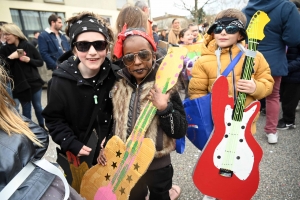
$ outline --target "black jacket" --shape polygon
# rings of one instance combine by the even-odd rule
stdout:
[[[112,68],[111,62],[107,59],[103,63],[100,70],[100,76],[96,85],[93,86],[83,78],[78,68],[79,61],[77,57],[76,61],[72,55],[69,59],[60,64],[58,69],[54,71],[50,86],[48,89],[48,103],[42,114],[45,119],[46,125],[54,142],[61,146],[63,152],[69,151],[76,155],[77,155],[84,144],[83,143],[91,118],[95,106],[94,95],[98,95],[98,102],[100,106],[97,117],[93,125],[99,136],[106,136],[111,132],[112,104],[110,96],[110,90],[111,90],[116,78]],[[96,151],[94,158],[98,156],[99,152]],[[100,132],[98,126],[101,130],[101,134]]]
[[[23,117],[23,120],[29,123],[29,127],[32,132],[36,135],[38,140],[43,144],[43,148],[38,146],[28,139],[25,135],[21,134],[16,134],[12,133],[10,136],[0,128],[0,191],[19,173],[28,162],[38,160],[42,158],[46,151],[48,146],[49,138],[47,132],[39,126],[31,121],[25,117]],[[14,193],[10,199],[14,200],[21,199],[27,200],[28,199],[32,200],[36,199],[40,199],[48,188],[56,176],[41,169],[37,167]]]
[[[288,47],[288,50],[286,56],[287,56],[288,64],[288,75],[282,77],[282,82],[293,83],[300,83],[300,45],[296,46],[298,47]]]
[[[9,72],[10,77],[12,78],[14,82],[13,97],[21,100],[22,101],[31,101],[31,95],[43,87],[44,82],[41,78],[37,68],[43,66],[43,61],[41,57],[36,48],[24,40],[21,40],[17,48],[14,44],[7,44],[0,49],[0,56],[5,59],[8,64],[9,68],[5,69]],[[18,49],[23,49],[26,53],[26,55],[31,59],[28,63],[20,61],[19,59],[9,59],[8,56],[12,53]]]

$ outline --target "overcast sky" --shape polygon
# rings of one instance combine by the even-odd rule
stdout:
[[[152,17],[152,18],[162,16],[166,13],[170,14],[174,14],[182,16],[188,16],[190,13],[175,6],[175,4],[180,5],[182,5],[181,0],[150,0],[151,13]],[[240,9],[244,7],[248,1],[249,0],[213,0],[215,1],[215,3],[208,5],[205,6],[205,10],[207,13],[211,13],[215,12],[216,13],[220,11],[221,10],[229,8],[236,8]],[[190,6],[194,5],[194,0],[184,0],[185,4]],[[200,3],[204,1],[199,0],[199,6],[203,6]]]

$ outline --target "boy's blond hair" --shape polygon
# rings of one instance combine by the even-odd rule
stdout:
[[[217,21],[217,20],[225,17],[236,18],[240,20],[241,20],[241,21],[244,25],[245,27],[247,23],[247,19],[243,12],[240,11],[240,10],[232,8],[229,9],[227,9],[220,12],[216,15],[215,21]]]

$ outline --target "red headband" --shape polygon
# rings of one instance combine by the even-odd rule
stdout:
[[[156,45],[152,38],[146,33],[142,31],[138,30],[133,30],[125,32],[127,28],[127,24],[125,22],[125,25],[123,27],[122,32],[118,34],[118,39],[115,44],[114,49],[114,54],[117,58],[121,58],[123,55],[123,43],[125,39],[129,36],[134,35],[142,36],[144,38],[150,43],[153,48],[154,51],[156,51]]]

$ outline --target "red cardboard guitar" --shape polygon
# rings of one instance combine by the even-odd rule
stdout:
[[[260,104],[257,100],[253,102],[245,108],[244,104],[246,99],[246,93],[239,93],[235,105],[233,98],[228,96],[228,82],[226,77],[220,76],[215,82],[212,88],[212,115],[215,127],[211,137],[204,149],[195,168],[193,176],[193,180],[197,188],[204,194],[223,200],[244,200],[251,199],[258,187],[259,181],[259,164],[262,158],[263,151],[251,133],[251,125],[260,108]],[[241,79],[250,80],[253,72],[253,63],[258,42],[264,38],[263,30],[265,25],[270,21],[266,13],[258,10],[252,18],[247,30],[249,42],[249,50],[246,52]]]

